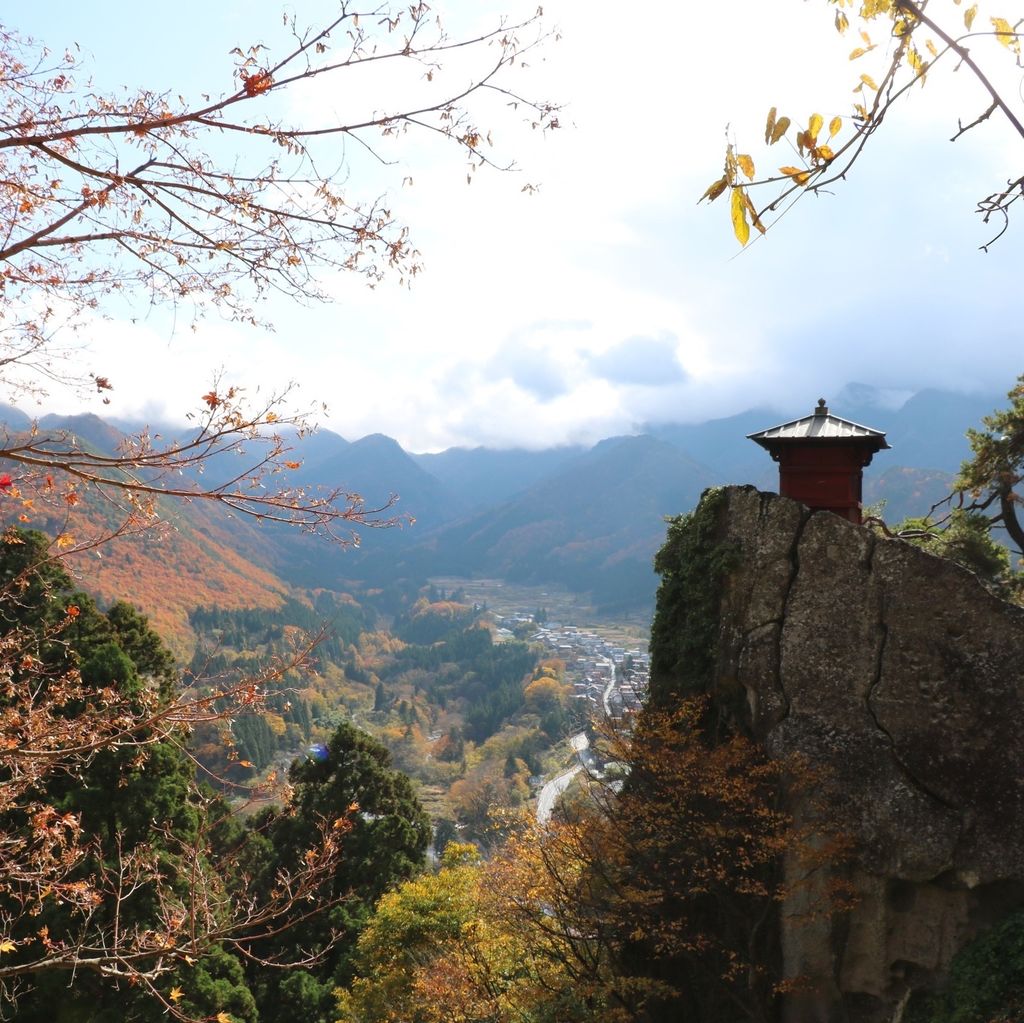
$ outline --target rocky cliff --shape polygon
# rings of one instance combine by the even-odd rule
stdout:
[[[791,1000],[786,1016],[799,1022],[899,1020],[913,991],[940,983],[953,955],[976,933],[1024,902],[1024,659],[1024,610],[997,599],[960,566],[831,515],[752,488],[729,488],[716,499],[714,532],[728,556],[718,592],[720,600],[711,690],[774,755],[801,752],[822,769],[831,801],[855,845],[853,864],[835,868],[853,881],[858,897],[853,912],[807,924],[797,904],[782,913],[782,945],[788,974],[814,977],[814,992]]]

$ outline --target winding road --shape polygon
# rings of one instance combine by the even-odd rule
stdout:
[[[539,793],[536,812],[537,822],[543,825],[550,821],[557,800],[563,794],[577,774],[586,769],[590,769],[595,776],[600,776],[599,764],[595,762],[594,754],[589,750],[590,743],[587,735],[583,731],[571,737],[569,741],[577,757],[579,762],[561,773],[545,784]],[[610,701],[615,690],[617,681],[616,668],[613,660],[607,656],[599,660],[609,673],[609,679],[603,691],[602,702],[605,715],[611,718],[612,712]]]
[[[582,762],[566,770],[544,785],[538,797],[536,816],[538,823],[545,824],[551,819],[554,807],[559,797],[568,787],[572,780],[585,768]],[[582,759],[583,755],[589,748],[589,739],[585,733],[580,732],[570,738],[570,743],[578,758]]]

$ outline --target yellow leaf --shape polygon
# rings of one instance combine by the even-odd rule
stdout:
[[[1004,18],[991,17],[990,21],[995,30],[997,39],[1002,45],[1015,51],[1019,52],[1020,45],[1013,28]]]
[[[815,113],[810,116],[807,132],[811,139],[816,139],[823,125],[823,117],[819,114]]]
[[[849,23],[847,16],[840,11],[837,11],[835,17],[835,25],[838,32],[844,33],[848,27]]]
[[[169,998],[176,1003],[184,997],[184,991],[179,987],[173,987],[169,994]]]
[[[842,118],[839,116],[834,116],[830,122],[829,127],[829,137],[830,139],[836,136],[840,131],[842,127]]]
[[[875,82],[871,76],[863,73],[860,77],[861,82],[869,88],[877,92],[878,88]]]
[[[724,176],[709,185],[705,192],[698,201],[702,201],[707,198],[709,202],[718,198],[726,188],[728,183],[726,176]]]
[[[791,121],[789,117],[783,116],[776,123],[768,144],[775,144],[784,136],[790,127]]]
[[[769,144],[776,124],[777,108],[773,106],[768,113],[765,130],[765,143]]]
[[[815,153],[820,160],[829,161],[834,158],[834,153],[830,146],[824,144],[816,148]]]
[[[61,550],[74,546],[76,541],[72,535],[65,533],[63,533],[56,537],[56,547]]]
[[[977,4],[974,4],[964,12],[964,20],[965,26],[969,32],[970,31],[977,13]]]
[[[752,158],[746,154],[742,154],[737,157],[737,161],[741,169],[750,181],[755,177],[755,167]]]
[[[929,39],[926,42],[926,47],[933,58],[938,56],[938,51],[936,46],[933,40]]]
[[[849,58],[851,61],[857,59],[865,54],[867,50],[861,47],[858,47],[850,52]]]
[[[235,1023],[235,1022],[231,1015],[224,1011],[220,1011],[215,1018],[218,1023]]]
[[[744,192],[744,201],[750,215],[751,223],[762,235],[766,233],[766,229],[759,217],[755,207],[750,199],[748,194]]]
[[[735,186],[732,191],[731,204],[731,217],[734,233],[741,245],[746,245],[749,239],[750,229],[746,214],[747,208],[743,189]]]
[[[12,940],[7,939],[7,940],[0,941],[0,953],[6,953],[15,951],[17,946]]]
[[[803,185],[809,180],[810,175],[808,171],[792,166],[785,166],[780,168],[780,172],[790,177],[798,184]]]

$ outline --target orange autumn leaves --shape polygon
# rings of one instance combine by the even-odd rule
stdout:
[[[267,92],[273,84],[273,79],[271,75],[265,71],[258,71],[251,74],[241,73],[240,77],[243,83],[244,91],[248,96],[253,97]]]
[[[503,840],[485,862],[471,845],[448,845],[439,872],[409,881],[382,899],[358,946],[356,980],[340,994],[341,1023],[386,1023],[405,1018],[427,1023],[518,1023],[525,1019],[580,1023],[611,1023],[642,1018],[650,1005],[678,1004],[681,1018],[732,1018],[741,1009],[767,1004],[795,978],[783,975],[767,937],[766,918],[786,899],[799,896],[807,919],[843,908],[845,892],[803,887],[819,865],[843,859],[845,842],[824,820],[796,822],[780,795],[784,784],[799,792],[819,783],[799,762],[773,762],[740,735],[710,744],[704,733],[706,702],[692,699],[671,712],[646,711],[634,735],[609,734],[599,743],[608,760],[607,779],[593,779],[585,793],[547,825],[507,812],[493,822]]]

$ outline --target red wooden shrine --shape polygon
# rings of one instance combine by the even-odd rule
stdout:
[[[779,492],[816,510],[827,510],[860,525],[862,518],[862,472],[878,450],[890,448],[884,433],[834,416],[821,398],[812,415],[753,434],[748,437],[765,448],[779,464],[780,481]]]

